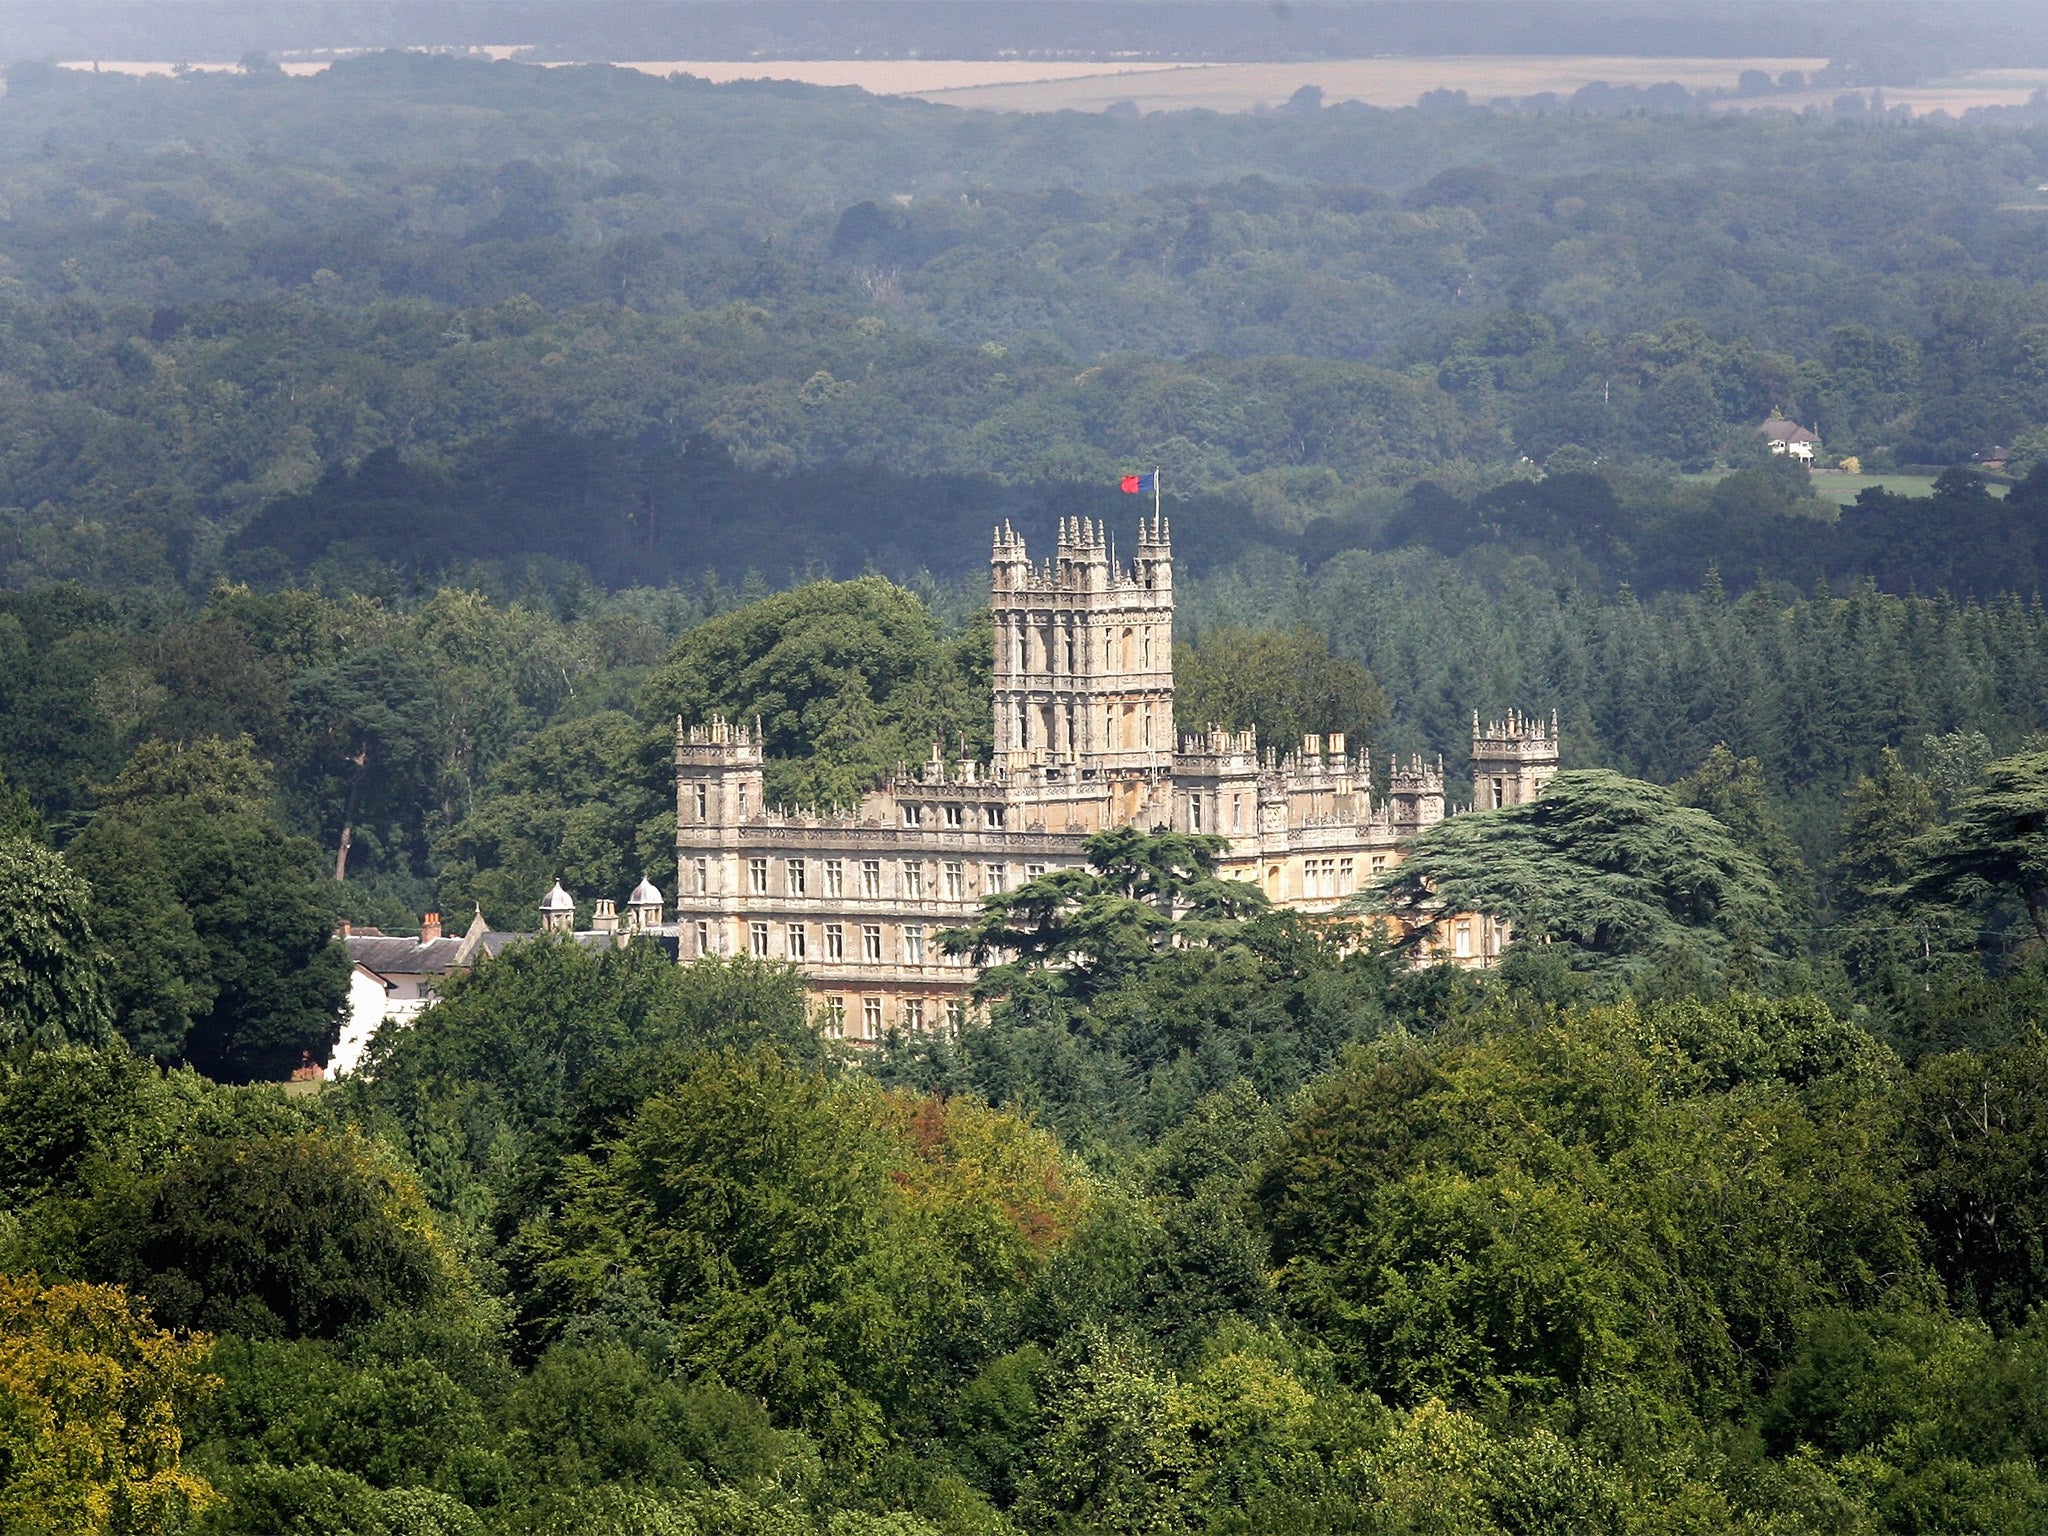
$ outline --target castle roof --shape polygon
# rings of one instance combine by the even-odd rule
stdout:
[[[644,876],[630,894],[627,900],[628,906],[653,905],[658,906],[664,904],[664,897],[658,888]]]
[[[351,961],[380,976],[442,975],[462,963],[463,939],[443,938],[423,942],[407,937],[348,935],[343,941]]]
[[[540,902],[540,910],[545,913],[574,911],[573,899],[558,880]]]

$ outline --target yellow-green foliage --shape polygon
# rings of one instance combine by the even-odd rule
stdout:
[[[179,1412],[210,1384],[201,1368],[208,1341],[165,1333],[120,1287],[76,1284],[43,1285],[34,1275],[0,1276],[0,1528],[26,1536],[168,1536],[213,1498],[209,1484],[183,1467]]]

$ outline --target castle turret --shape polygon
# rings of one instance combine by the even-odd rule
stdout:
[[[1539,798],[1558,770],[1558,727],[1555,712],[1547,722],[1510,711],[1504,719],[1483,725],[1474,711],[1472,757],[1475,809],[1496,809],[1529,803]]]
[[[543,898],[539,907],[541,931],[547,933],[571,933],[574,929],[574,901],[559,880]]]
[[[1396,830],[1405,833],[1416,831],[1442,821],[1445,809],[1444,776],[1441,758],[1432,765],[1419,756],[1404,758],[1396,755],[1391,762],[1387,798],[1389,820]]]
[[[663,921],[665,902],[662,892],[649,880],[643,877],[627,898],[627,912],[632,930],[641,933],[649,932],[661,925]]]

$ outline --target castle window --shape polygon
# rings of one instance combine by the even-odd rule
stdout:
[[[902,929],[903,959],[906,964],[920,965],[924,963],[925,955],[925,931],[922,925],[907,925]]]
[[[753,957],[759,959],[767,959],[769,952],[769,926],[767,922],[750,922],[750,951]]]
[[[1235,794],[1231,797],[1232,815],[1232,832],[1240,831],[1242,822],[1241,814],[1242,806],[1242,794]]]
[[[786,887],[789,895],[800,896],[806,893],[807,874],[805,859],[793,858],[786,861]]]
[[[1502,807],[1504,803],[1505,785],[1503,779],[1497,778],[1492,781],[1492,806],[1497,809]]]
[[[743,819],[748,815],[747,790],[746,785],[740,784],[737,791],[737,805],[739,818]]]
[[[999,895],[1004,892],[1006,885],[1006,867],[999,863],[992,863],[984,866],[983,892],[985,896]]]
[[[844,996],[835,995],[827,999],[825,1004],[824,1025],[826,1033],[833,1038],[843,1038],[846,1020],[846,1005]]]
[[[1386,868],[1386,857],[1382,855],[1373,855],[1370,864],[1371,871],[1376,874],[1383,872]]]
[[[793,961],[801,961],[807,957],[807,939],[805,925],[801,923],[789,923],[786,930],[786,957]]]
[[[708,807],[707,785],[699,781],[694,787],[695,818],[700,822],[707,819]]]
[[[869,924],[862,927],[863,960],[872,963],[879,963],[882,958],[882,930],[879,924]]]
[[[696,952],[698,957],[708,956],[711,952],[709,922],[701,920],[694,923]]]
[[[1469,958],[1472,954],[1472,938],[1470,921],[1461,919],[1456,923],[1454,931],[1454,955],[1459,958]]]
[[[883,1005],[880,997],[871,996],[863,999],[862,1012],[862,1037],[871,1040],[879,1037],[882,1027],[882,1013]]]
[[[767,893],[769,888],[769,860],[763,857],[749,859],[749,887],[752,894],[763,895]]]
[[[1035,864],[1027,864],[1025,868],[1025,874],[1027,881],[1035,880],[1045,875],[1048,867],[1040,862]]]
[[[912,1033],[922,1032],[925,1024],[924,1005],[922,999],[906,999],[902,1006],[902,1020],[905,1030]]]
[[[1153,715],[1151,706],[1147,704],[1144,709],[1142,720],[1142,745],[1148,748],[1152,745],[1152,737]]]
[[[1122,631],[1121,642],[1121,669],[1127,671],[1132,670],[1134,635],[1134,631],[1128,627]]]
[[[832,961],[843,961],[845,957],[844,926],[839,923],[827,923],[823,930],[825,958]]]
[[[696,893],[700,895],[708,894],[709,887],[708,874],[708,858],[699,857],[693,860]]]
[[[881,895],[881,863],[879,858],[861,861],[860,872],[860,896],[866,899],[879,899]]]
[[[1191,832],[1200,833],[1202,829],[1202,813],[1201,800],[1199,794],[1191,794],[1188,801],[1189,811],[1189,827]]]
[[[985,808],[985,824],[991,828],[999,829],[1004,826],[1005,808],[999,805],[990,805]]]
[[[943,895],[950,900],[963,900],[966,893],[963,862],[949,861],[943,865]]]
[[[1066,669],[1069,674],[1073,674],[1076,670],[1076,648],[1074,639],[1070,636],[1066,639]]]
[[[904,804],[901,808],[903,826],[910,827],[921,826],[923,818],[922,813],[924,808],[920,805]]]
[[[843,861],[839,859],[827,859],[823,861],[824,893],[827,897],[840,897],[843,893]]]
[[[904,860],[902,866],[902,895],[907,899],[920,899],[924,894],[924,884],[923,880],[924,866],[921,860]]]
[[[1340,861],[1339,870],[1339,893],[1349,893],[1355,889],[1355,861],[1350,858],[1345,858]]]
[[[945,1005],[946,1027],[949,1033],[956,1034],[964,1027],[966,1010],[964,999],[949,999]]]
[[[1142,666],[1149,671],[1152,665],[1152,637],[1150,628],[1146,627],[1142,633]]]
[[[945,826],[952,828],[960,828],[963,824],[963,807],[958,804],[948,804],[943,807]]]

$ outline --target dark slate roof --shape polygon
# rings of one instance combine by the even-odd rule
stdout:
[[[462,942],[460,938],[445,937],[424,943],[409,937],[369,936],[351,934],[343,940],[352,961],[379,975],[444,975],[455,965]]]

